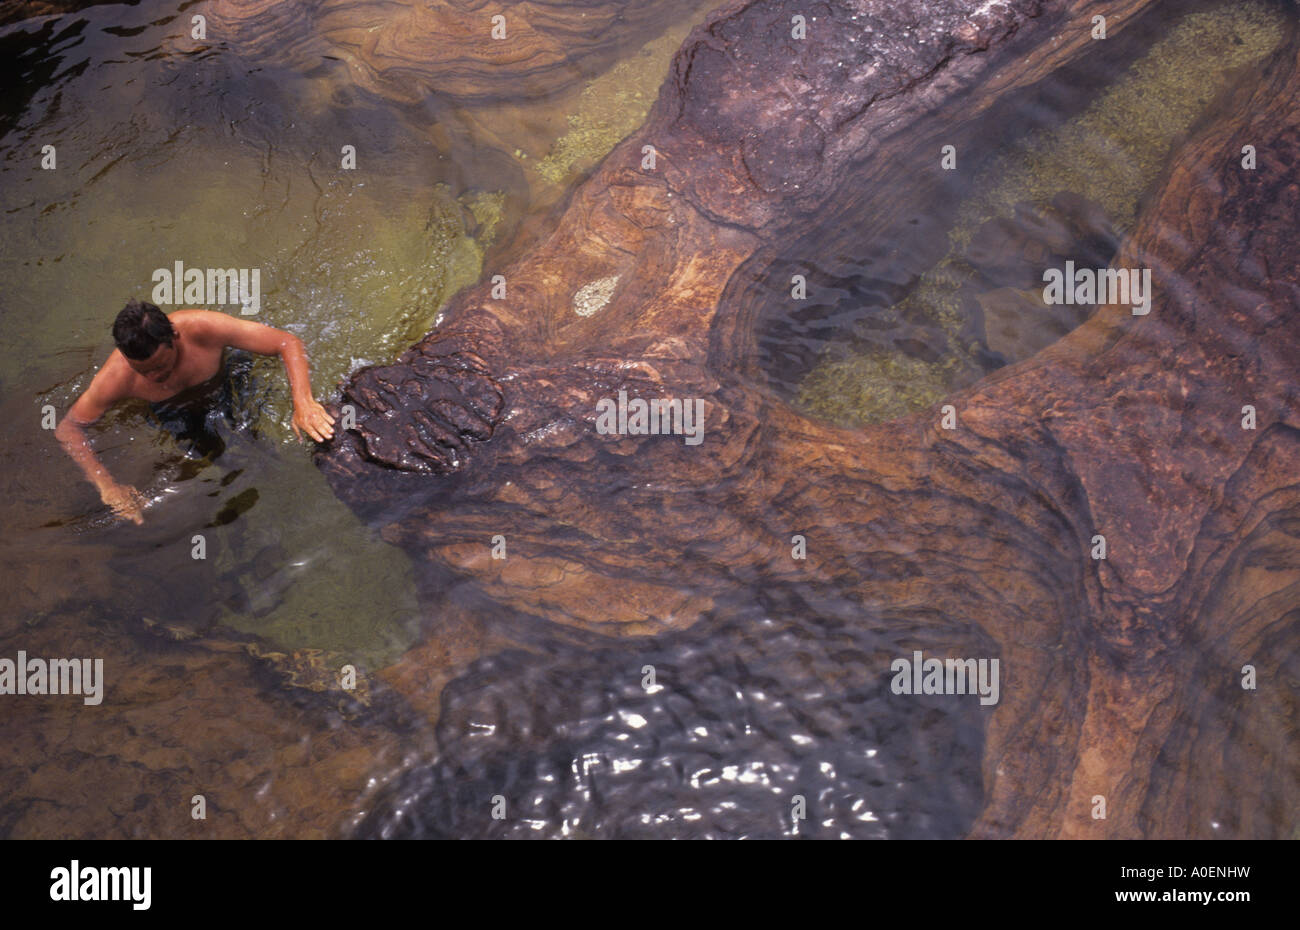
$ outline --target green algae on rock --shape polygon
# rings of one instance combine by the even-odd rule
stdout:
[[[946,365],[931,363],[905,355],[879,355],[853,354],[843,359],[823,363],[811,372],[801,385],[797,403],[808,412],[836,422],[877,422],[892,419],[937,403],[947,391],[947,368],[955,364],[955,358]]]
[[[577,172],[589,170],[627,136],[642,124],[656,98],[659,86],[668,72],[671,59],[698,18],[693,17],[674,26],[646,44],[635,54],[623,60],[588,84],[581,93],[575,110],[567,116],[570,129],[555,141],[547,155],[532,167],[549,184],[560,185]]]
[[[343,192],[335,209],[321,208],[318,229],[293,252],[296,260],[279,266],[277,303],[263,321],[295,331],[308,343],[317,395],[323,395],[361,362],[392,358],[434,328],[439,311],[453,294],[479,278],[485,250],[495,235],[503,211],[504,195],[498,192],[475,192],[456,199],[446,185],[438,184],[426,200],[369,199]],[[254,370],[271,388],[261,427],[280,442],[292,441],[292,402],[277,358],[259,357]],[[467,213],[476,222],[477,238],[466,230]]]
[[[1054,130],[1030,134],[981,174],[952,231],[953,245],[964,246],[982,220],[1009,212],[1020,200],[1042,205],[1061,189],[1077,192],[1099,203],[1122,233],[1131,230],[1141,198],[1167,164],[1171,152],[1219,93],[1228,87],[1236,70],[1260,61],[1276,49],[1285,35],[1285,16],[1270,2],[1226,3],[1187,14],[1093,101],[1083,113]]]

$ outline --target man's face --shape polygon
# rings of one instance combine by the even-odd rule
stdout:
[[[161,344],[148,359],[140,360],[126,359],[132,368],[138,373],[149,380],[158,383],[165,382],[171,375],[175,369],[178,358],[178,353],[175,345]]]

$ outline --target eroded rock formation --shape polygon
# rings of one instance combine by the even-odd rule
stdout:
[[[465,102],[541,96],[598,73],[612,63],[621,50],[633,47],[692,9],[691,3],[620,4],[599,0],[479,0],[379,3],[338,0],[286,3],[275,0],[214,0],[201,9],[210,18],[209,39],[233,44],[243,53],[311,68],[325,56],[343,59],[357,84],[386,98],[416,104],[434,93]]]
[[[750,587],[832,588],[862,605],[862,623],[912,625],[962,656],[991,639],[1003,665],[1002,701],[987,720],[980,836],[1276,836],[1300,797],[1294,764],[1249,734],[1295,714],[1295,692],[1284,685],[1295,646],[1300,447],[1296,386],[1300,276],[1292,237],[1300,211],[1300,115],[1295,41],[1185,144],[1115,264],[1151,268],[1158,287],[1149,316],[1110,306],[1048,349],[951,397],[959,426],[942,430],[937,410],[851,431],[801,416],[764,387],[753,349],[759,306],[738,298],[737,271],[760,250],[793,238],[813,218],[870,226],[937,188],[937,173],[915,156],[975,138],[991,105],[1087,51],[1092,13],[1107,13],[1112,34],[1148,5],[1033,0],[796,4],[759,0],[720,10],[686,42],[647,125],[615,150],[506,276],[507,296],[496,301],[487,282],[456,297],[442,327],[390,365],[358,372],[342,391],[358,422],[318,454],[336,491],[426,564],[470,574],[495,600],[555,622],[620,636],[687,626]],[[705,399],[704,443],[690,447],[674,436],[604,436],[595,429],[598,400],[627,395]],[[584,316],[573,301],[589,283],[618,278],[607,303]],[[1261,790],[1235,795],[1229,786],[1242,771],[1269,772]],[[1237,676],[1250,663],[1270,686],[1243,692]],[[791,15],[808,13],[808,39],[790,39]],[[1243,171],[1239,152],[1246,141],[1258,148],[1259,167]],[[791,534],[807,536],[808,561],[790,558]],[[507,535],[510,558],[492,560],[489,539]],[[1105,561],[1089,555],[1095,534],[1109,541]],[[1243,405],[1256,408],[1257,428],[1242,429]],[[1091,817],[1096,795],[1107,798],[1107,819]],[[645,145],[655,148],[655,170],[641,168]],[[419,680],[397,668],[389,680]]]

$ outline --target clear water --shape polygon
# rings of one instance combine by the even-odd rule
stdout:
[[[11,747],[0,799],[0,833],[14,836],[789,835],[788,792],[807,787],[816,809],[801,833],[822,836],[961,836],[982,807],[983,716],[953,699],[918,700],[906,713],[885,705],[867,669],[918,631],[866,621],[831,588],[794,603],[744,591],[696,628],[652,639],[613,640],[543,625],[486,601],[468,580],[421,598],[409,562],[338,503],[289,430],[288,387],[277,359],[256,359],[241,382],[234,418],[212,418],[221,453],[199,458],[150,421],[145,404],[119,406],[94,431],[96,448],[110,471],[151,498],[142,528],[114,522],[41,421],[46,404],[61,416],[112,350],[108,324],[127,296],[149,296],[156,267],[259,267],[262,322],[294,332],[307,344],[318,399],[359,365],[390,359],[431,328],[453,293],[527,244],[524,230],[643,119],[679,41],[710,5],[656,35],[636,36],[608,73],[536,102],[403,106],[354,89],[342,61],[326,59],[308,73],[249,60],[222,44],[188,52],[186,15],[174,5],[147,0],[28,20],[0,29],[0,57],[10,62],[0,113],[0,381],[4,590],[0,653],[104,656],[110,694],[101,707],[34,701],[6,706],[0,732]],[[821,286],[815,306],[767,321],[759,365],[795,403],[846,424],[902,415],[1015,359],[972,338],[953,295],[967,273],[955,261],[980,223],[1067,189],[1099,201],[1122,233],[1163,162],[1131,155],[1171,148],[1199,112],[1186,90],[1226,84],[1277,42],[1280,14],[1264,4],[1241,4],[1175,30],[1130,67],[1158,69],[1162,100],[1124,93],[1125,70],[1052,84],[1026,99],[981,180],[944,210],[904,219],[881,240],[810,270]],[[898,258],[910,239],[938,235],[952,247],[915,268]],[[497,792],[530,813],[504,823],[482,816]],[[332,681],[345,663],[360,669],[361,687],[342,697]],[[203,792],[215,813],[202,824],[188,818],[188,798]],[[638,671],[649,663],[673,686],[647,693]],[[342,146],[357,146],[359,171],[340,169]],[[57,169],[40,169],[45,146],[55,146]],[[208,558],[192,559],[195,533],[203,535]]]

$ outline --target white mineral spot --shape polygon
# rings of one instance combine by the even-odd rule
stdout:
[[[621,276],[614,275],[589,282],[577,291],[573,299],[573,310],[580,316],[589,317],[603,308],[609,301]]]

